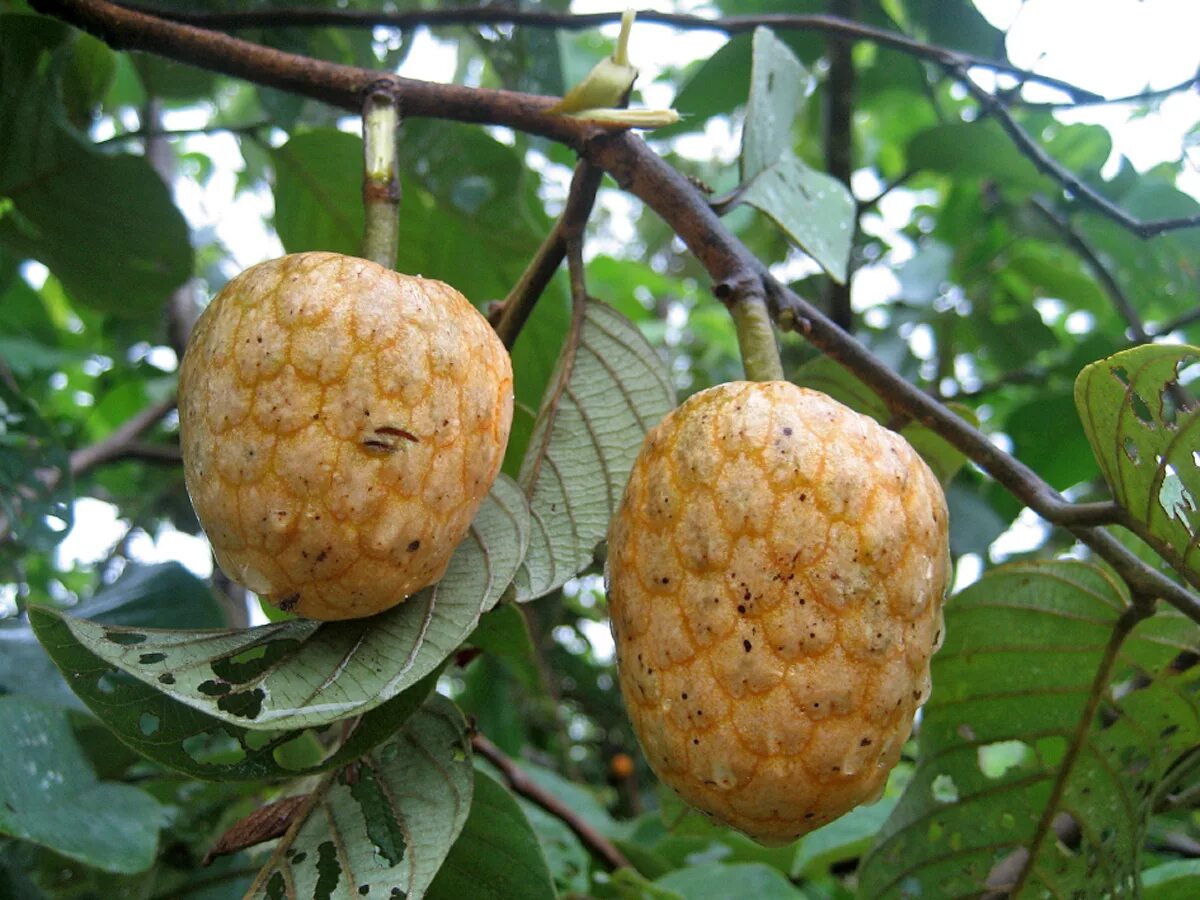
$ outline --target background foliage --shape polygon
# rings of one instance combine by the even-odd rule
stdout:
[[[1200,881],[1200,643],[1196,621],[1134,592],[1067,529],[1047,527],[927,423],[899,420],[870,388],[791,333],[781,338],[785,373],[903,431],[945,482],[961,591],[949,602],[931,699],[885,797],[786,848],[765,849],[688,811],[659,787],[640,757],[616,693],[596,548],[642,430],[688,393],[742,375],[734,330],[703,269],[661,219],[606,181],[587,234],[589,304],[573,307],[565,271],[551,282],[513,350],[518,411],[502,478],[442,584],[364,627],[287,621],[247,630],[245,593],[169,560],[184,534],[200,533],[184,491],[171,402],[179,353],[196,308],[244,265],[286,249],[358,252],[362,147],[355,120],[317,102],[145,54],[121,52],[12,0],[0,1],[0,534],[0,732],[8,738],[0,775],[0,895],[14,897],[357,896],[373,885],[428,897],[581,895],[644,898],[1122,895],[1192,898]],[[964,90],[958,69],[876,41],[840,44],[814,29],[735,34],[710,57],[661,71],[683,121],[646,138],[670,163],[708,188],[727,225],[779,278],[847,324],[882,365],[944,402],[1074,503],[1114,500],[1107,529],[1158,573],[1197,586],[1200,344],[1200,227],[1174,228],[1144,239],[1055,178],[1045,158],[1138,221],[1197,216],[1200,204],[1178,186],[1188,155],[1139,173],[1100,125],[1066,124],[1012,77],[971,70],[981,88]],[[401,270],[447,279],[481,306],[508,294],[561,210],[573,155],[565,147],[511,130],[416,118],[402,127]],[[463,24],[436,30],[456,54],[458,83],[559,95],[610,49],[596,31]],[[1004,36],[966,1],[717,2],[714,14],[852,11],[859,21],[951,50],[1004,59]],[[348,65],[394,70],[412,49],[415,30],[287,26],[240,29],[248,40]],[[74,522],[94,522],[99,500],[111,507],[121,532],[96,553],[62,541]],[[839,183],[839,148],[856,174],[854,195]],[[230,225],[266,211],[266,230]],[[271,9],[270,3],[227,2],[213,9]],[[696,137],[738,134],[730,147]],[[632,864],[614,870],[606,846]],[[229,852],[205,859],[224,834]],[[1014,143],[1012,122],[1034,145]]]

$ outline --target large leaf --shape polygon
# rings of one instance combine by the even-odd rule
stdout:
[[[71,609],[72,614],[108,625],[185,628],[216,628],[223,624],[222,614],[208,586],[176,562],[149,566],[129,566],[118,580]],[[0,694],[19,694],[59,706],[82,707],[79,698],[70,689],[26,622],[15,618],[0,621]]]
[[[0,697],[0,730],[5,736],[5,756],[0,772],[0,832],[40,844],[68,857],[110,872],[135,873],[149,868],[155,859],[163,810],[151,796],[129,785],[99,782],[72,733],[65,711],[47,708],[22,697]]]
[[[363,157],[362,140],[357,136],[330,129],[299,134],[271,152],[275,173],[275,225],[281,241],[288,252],[319,250],[359,256],[365,219],[361,196]]]
[[[105,156],[88,149],[60,123],[61,102],[47,71],[66,32],[59,24],[27,16],[3,15],[0,30],[0,194],[12,203],[0,217],[0,245],[20,257],[38,259],[55,273],[75,300],[117,315],[138,316],[159,307],[167,296],[192,274],[192,255],[187,224],[173,203],[167,187],[145,158],[131,155]]]
[[[511,582],[525,550],[530,528],[524,497],[511,479],[499,478],[457,551],[441,581],[377,617],[328,623],[294,620],[243,630],[197,632],[193,631],[116,628],[43,610],[33,622],[39,633],[55,625],[56,661],[69,672],[77,650],[83,650],[174,699],[213,717],[243,728],[275,730],[315,726],[367,712],[403,692],[438,667],[473,630],[481,614],[494,606]],[[79,645],[72,650],[64,641]]]
[[[708,862],[679,869],[657,880],[655,884],[665,890],[673,892],[686,900],[724,900],[731,897],[752,897],[758,900],[801,900],[806,896],[778,871],[760,863],[744,863],[729,865],[718,862]]]
[[[842,284],[846,280],[856,207],[854,199],[845,185],[831,176],[813,169],[791,155],[786,155],[753,179],[741,194],[740,200],[757,208],[773,220],[791,240],[824,268],[832,278]]]
[[[846,186],[831,176],[811,169],[792,154],[792,124],[805,89],[805,70],[790,49],[768,29],[760,26],[754,32],[752,73],[740,162],[742,181],[740,201],[751,204],[772,219],[793,242],[815,259],[836,281],[845,282],[856,213],[856,203]]]
[[[1157,788],[1181,757],[1200,742],[1200,683],[1179,654],[1196,648],[1200,630],[1183,616],[1166,609],[1128,631],[1129,611],[1125,589],[1098,568],[1078,562],[1045,562],[1001,566],[954,598],[946,607],[946,643],[932,662],[933,694],[922,715],[917,770],[859,874],[864,897],[979,895],[990,889],[1016,889],[1016,896],[1100,896],[1111,890],[1132,896],[1146,824],[1155,806]]]
[[[669,373],[655,351],[634,325],[606,304],[590,301],[577,305],[568,336],[543,400],[518,480],[528,496],[533,523],[529,549],[516,580],[519,600],[531,600],[555,589],[590,565],[597,545],[603,540],[644,436],[675,404]]]
[[[1200,586],[1200,443],[1200,409],[1197,400],[1200,349],[1186,346],[1144,346],[1125,351],[1084,368],[1076,382],[1075,399],[1089,441],[1115,499],[1128,511],[1133,530],[1167,558],[1192,584]]]
[[[172,698],[157,687],[143,682],[94,655],[74,637],[64,616],[33,606],[30,615],[39,639],[83,703],[130,749],[171,769],[207,780],[254,780],[291,777],[321,772],[347,763],[389,736],[421,703],[432,690],[440,670],[436,668],[421,681],[363,715],[333,755],[325,756],[322,746],[344,735],[341,721],[309,729],[254,731],[233,725]]]
[[[491,777],[476,770],[474,800],[466,824],[431,886],[428,896],[437,900],[458,900],[469,897],[473,900],[508,900],[512,898],[539,900],[556,897],[553,883],[536,835],[514,797]]]
[[[805,91],[807,74],[791,50],[766,27],[759,26],[754,32],[750,90],[747,106],[740,160],[741,180],[748,183],[776,163],[792,147],[792,124]]]
[[[275,898],[358,898],[376,891],[379,896],[404,897],[415,900],[423,897],[467,820],[474,786],[466,725],[461,714],[448,700],[436,695],[410,718],[394,739],[339,772],[322,780],[304,806],[307,815],[300,826],[289,829],[258,876],[247,896]]]

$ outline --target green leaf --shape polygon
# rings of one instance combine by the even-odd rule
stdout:
[[[464,826],[471,808],[474,782],[465,720],[451,702],[436,695],[407,721],[396,737],[340,772],[325,777],[309,799],[308,814],[301,827],[282,838],[246,896],[277,898],[358,898],[376,891],[379,896],[423,897]]]
[[[349,737],[340,743],[338,751],[324,760],[311,758],[307,751],[314,736],[329,742],[344,735],[340,721],[315,729],[254,731],[228,723],[171,698],[159,688],[143,682],[102,660],[75,639],[62,615],[39,607],[31,607],[29,616],[39,639],[84,704],[131,750],[162,765],[198,778],[219,781],[293,777],[320,772],[345,764],[386,738],[417,708],[433,688],[441,669],[436,669],[418,683],[364,714]],[[159,677],[174,678],[169,672]]]
[[[66,641],[174,699],[212,717],[249,729],[279,730],[322,725],[369,711],[393,698],[436,669],[473,630],[481,614],[494,606],[513,578],[528,539],[528,517],[522,493],[510,479],[499,478],[464,539],[455,552],[442,580],[376,617],[325,623],[299,619],[242,630],[198,632],[112,627],[43,610],[33,624],[39,632],[57,622],[55,641]],[[55,660],[72,675],[72,654]],[[72,677],[71,685],[78,690],[81,682]]]
[[[62,85],[63,101],[72,123],[85,130],[112,83],[116,72],[116,54],[103,42],[87,34],[80,33],[76,37],[63,76]]]
[[[896,805],[896,798],[888,797],[876,803],[857,807],[842,817],[816,830],[802,839],[793,864],[792,878],[813,878],[827,872],[831,865],[860,857],[869,847],[873,839]]]
[[[12,205],[0,215],[0,247],[20,258],[36,258],[53,271],[76,301],[118,315],[135,318],[160,307],[165,297],[193,273],[188,226],[172,201],[169,190],[145,158],[128,155],[104,156],[86,147],[62,124],[63,113],[57,86],[49,74],[58,68],[54,58],[67,33],[60,24],[29,16],[3,15],[0,30],[0,194]],[[67,64],[67,91],[72,91],[72,66]]]
[[[717,861],[676,870],[654,882],[658,887],[674,892],[686,900],[724,900],[731,897],[753,897],[757,900],[796,900],[805,896],[775,869],[759,863],[745,863],[728,865]]]
[[[518,480],[528,497],[533,524],[529,550],[516,579],[519,601],[531,600],[549,593],[589,566],[619,502],[643,436],[674,406],[674,394],[668,371],[657,354],[635,326],[607,305],[590,301],[575,308],[572,325],[542,402]]]
[[[536,835],[514,797],[491,777],[476,770],[473,803],[464,828],[445,860],[426,896],[435,900],[498,900],[555,898],[556,892]]]
[[[270,151],[275,173],[275,225],[281,241],[288,253],[321,250],[355,256],[360,255],[364,221],[361,191],[363,172],[363,149],[361,137],[331,129],[322,129],[296,135],[283,145]]]
[[[151,566],[128,566],[119,579],[71,609],[74,615],[110,625],[209,628],[220,627],[224,622],[221,611],[206,584],[174,562]],[[26,622],[15,618],[0,621],[0,694],[18,694],[60,706],[82,708],[81,701],[70,689]]]
[[[795,244],[811,256],[839,283],[845,282],[857,208],[854,199],[844,184],[831,176],[813,169],[789,154],[785,155],[760,172],[746,186],[739,199],[757,208],[773,220]]]
[[[497,658],[520,682],[522,686],[532,691],[539,691],[542,686],[537,664],[536,653],[526,619],[519,608],[507,603],[498,606],[483,616],[479,624],[469,637],[467,643]]]
[[[1200,859],[1174,861],[1161,864],[1141,872],[1142,894],[1143,900],[1194,900],[1197,884],[1200,884]]]
[[[1200,410],[1196,402],[1199,349],[1187,346],[1146,345],[1122,352],[1084,368],[1075,384],[1075,400],[1087,437],[1115,499],[1130,513],[1132,529],[1166,558],[1191,583],[1200,587],[1200,455]],[[1191,406],[1182,410],[1181,401]]]
[[[766,27],[760,26],[754,30],[751,78],[740,160],[741,182],[749,182],[774,165],[792,148],[792,124],[806,89],[807,74],[791,50]]]
[[[137,873],[149,868],[155,859],[164,810],[149,795],[132,786],[98,781],[71,731],[65,711],[49,709],[22,697],[0,697],[0,730],[5,736],[5,760],[0,772],[0,832],[45,846],[64,856],[113,873]]]
[[[681,122],[657,130],[652,134],[657,139],[697,130],[702,131],[707,120],[713,116],[733,111],[747,96],[748,73],[752,65],[752,39],[750,35],[742,34],[734,36],[694,70],[677,94],[671,105],[681,116]]]
[[[1068,390],[1053,390],[1046,387],[1028,402],[1015,407],[1007,417],[1005,429],[1012,439],[1014,454],[1056,489],[1063,490],[1096,477],[1098,472],[1089,450],[1088,439],[1078,425],[1072,398]]]
[[[934,171],[960,178],[985,179],[1009,189],[1019,189],[1026,192],[1038,191],[1053,192],[1054,185],[1045,176],[1041,175],[1031,161],[1014,146],[1009,138],[995,122],[989,120],[980,122],[939,124],[916,135],[909,144],[907,154],[909,165],[914,169]]]
[[[1095,566],[1068,561],[1007,565],[994,570],[950,601],[945,610],[945,644],[932,661],[933,693],[922,714],[916,772],[860,870],[860,891],[871,897],[975,895],[1021,883],[1018,896],[1096,896],[1130,883],[1138,871],[1146,824],[1154,809],[1156,786],[1200,740],[1200,684],[1194,674],[1172,664],[1181,653],[1195,649],[1200,630],[1181,614],[1165,609],[1127,632],[1128,599],[1123,586]],[[1079,833],[1059,841],[1057,830]]]

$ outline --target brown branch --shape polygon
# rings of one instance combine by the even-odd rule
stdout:
[[[532,779],[499,748],[483,735],[477,733],[472,736],[472,749],[500,770],[511,789],[564,822],[588,848],[600,858],[610,870],[631,867],[630,861],[613,844],[575,811]]]
[[[175,397],[171,398],[150,405],[124,422],[105,438],[94,444],[75,450],[70,454],[69,461],[71,475],[76,478],[101,465],[126,455],[132,446],[136,444],[138,438],[160,421],[175,405]]]
[[[576,166],[567,200],[563,212],[514,287],[509,293],[501,308],[496,330],[506,348],[511,349],[537,301],[544,292],[566,254],[568,236],[580,234],[589,217],[604,172],[582,159]]]
[[[806,300],[773,279],[759,260],[726,229],[705,198],[679,173],[632,133],[605,130],[545,112],[553,100],[509,92],[446,86],[396,78],[393,82],[409,117],[424,116],[503,125],[564,142],[611,175],[621,187],[641,199],[670,225],[710,274],[717,296],[736,296],[747,291],[764,291],[776,321],[800,331],[812,345],[848,369],[880,396],[896,414],[904,414],[936,431],[1029,507],[1052,523],[1070,520],[1073,506],[1025,465],[997,447],[984,434],[889,369]],[[32,0],[41,11],[52,10],[71,23],[87,27],[119,46],[154,52],[351,109],[357,109],[360,91],[379,77],[377,72],[315,61],[126,10],[100,0]],[[1071,532],[1108,562],[1137,594],[1161,597],[1200,623],[1200,597],[1144,563],[1104,530],[1072,525]]]
[[[965,68],[952,66],[947,69],[967,90],[980,106],[985,114],[993,116],[1010,138],[1039,171],[1056,181],[1071,195],[1140,237],[1149,238],[1173,230],[1200,226],[1200,214],[1148,221],[1137,220],[1053,158],[1015,118],[1003,99],[986,91],[971,78]]]
[[[1172,319],[1158,327],[1151,332],[1151,337],[1156,338],[1169,334],[1174,331],[1192,324],[1200,320],[1200,303],[1195,308]]]
[[[1124,104],[1144,104],[1153,102],[1192,88],[1200,83],[1200,74],[1190,77],[1176,84],[1160,89],[1147,90],[1132,94],[1113,98],[1078,99],[1065,102],[1031,102],[1023,100],[1017,95],[1012,95],[1008,101],[1012,105],[1019,105],[1023,108],[1031,110],[1053,110],[1083,106],[1117,105]]]
[[[620,11],[576,14],[491,6],[386,12],[317,8],[264,9],[227,12],[198,12],[132,5],[128,8],[183,23],[211,29],[315,27],[372,28],[379,26],[401,28],[447,25],[513,25],[571,30],[582,30],[621,21]],[[731,35],[749,32],[762,25],[780,31],[811,31],[867,41],[942,65],[984,68],[1016,77],[1022,82],[1042,84],[1063,92],[1076,102],[1104,102],[1103,96],[1067,82],[1017,67],[1011,63],[927,44],[902,34],[832,15],[765,14],[711,17],[648,10],[636,12],[638,22],[669,25],[686,30],[709,30]]]

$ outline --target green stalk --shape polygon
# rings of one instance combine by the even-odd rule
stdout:
[[[784,380],[783,368],[770,316],[765,303],[760,296],[753,294],[743,294],[729,303],[729,309],[734,321],[739,348],[747,379],[754,381],[771,381]]]
[[[389,269],[395,268],[398,246],[400,189],[397,174],[397,131],[400,119],[397,97],[384,82],[370,88],[364,103],[364,169],[363,196],[365,220],[362,248],[362,256]]]

